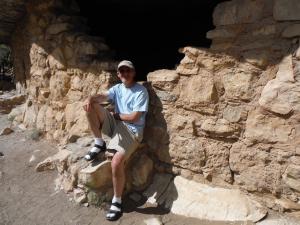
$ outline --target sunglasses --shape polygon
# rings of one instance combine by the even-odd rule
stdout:
[[[121,68],[123,69],[119,69],[119,73],[127,73],[131,72],[131,69],[129,68],[123,68],[125,69]]]

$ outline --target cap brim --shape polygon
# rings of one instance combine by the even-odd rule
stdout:
[[[121,67],[126,67],[134,70],[135,68],[131,66],[125,64],[123,65],[119,65],[117,69],[119,70]]]

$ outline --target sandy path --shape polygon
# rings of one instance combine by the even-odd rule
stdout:
[[[62,192],[55,192],[54,187],[54,180],[56,177],[56,171],[39,173],[34,171],[34,167],[39,161],[56,152],[55,146],[51,145],[46,141],[35,141],[30,139],[28,131],[23,132],[14,127],[15,132],[6,136],[0,136],[0,150],[5,156],[0,158],[0,225],[100,225],[111,224],[134,225],[139,225],[146,224],[142,221],[156,217],[164,224],[175,225],[194,225],[198,224],[205,225],[218,225],[241,224],[245,225],[245,223],[210,222],[168,214],[163,214],[159,211],[155,212],[144,210],[134,210],[127,213],[118,221],[114,223],[109,222],[104,219],[105,211],[101,209],[93,207],[86,207],[78,205],[73,202],[69,201],[69,196]],[[0,115],[0,130],[11,123],[6,119],[6,115]],[[37,158],[33,163],[28,163],[33,153]]]

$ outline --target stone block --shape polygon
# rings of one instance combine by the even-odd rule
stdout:
[[[300,2],[297,0],[275,0],[274,3],[273,16],[275,20],[279,21],[283,21],[300,20],[300,13],[299,15],[300,7]]]

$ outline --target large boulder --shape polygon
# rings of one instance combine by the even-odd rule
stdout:
[[[201,128],[206,134],[206,135],[214,137],[237,138],[239,134],[239,127],[235,124],[233,124],[228,121],[224,119],[217,119],[219,120],[211,119],[207,119],[202,123]]]
[[[225,90],[225,94],[226,98],[231,99],[233,99],[250,100],[253,94],[252,86],[253,84],[253,74],[246,72],[241,72],[237,73],[234,71],[228,71],[223,77],[223,82]]]
[[[300,13],[299,15],[300,7],[300,2],[297,0],[275,0],[274,3],[274,8],[273,15],[275,20],[281,21],[300,20]]]
[[[151,184],[144,194],[144,195],[148,197],[150,202],[169,207],[172,213],[184,216],[217,221],[248,221],[257,222],[267,215],[267,209],[265,208],[259,203],[240,191],[235,189],[228,189],[216,187],[212,187],[208,185],[199,183],[184,178],[180,176],[176,176],[173,180],[169,175],[159,174],[155,176],[152,186]]]
[[[179,75],[173,70],[159,70],[152,72],[147,75],[147,81],[150,82],[151,82],[152,86],[160,89],[169,91],[172,90],[177,83],[179,79]]]
[[[283,31],[282,36],[283,37],[288,38],[299,37],[300,35],[300,24],[293,24],[289,26]]]
[[[70,156],[73,153],[70,151],[65,149],[60,151],[54,155],[47,158],[43,161],[37,164],[36,168],[34,169],[38,172],[42,172],[41,171],[57,169],[61,174],[65,169],[67,165],[67,161]]]
[[[67,105],[65,109],[66,128],[68,131],[68,137],[75,136],[79,136],[77,137],[83,136],[89,132],[89,128],[88,123],[86,119],[85,113],[86,113],[83,109],[83,103],[81,102],[73,102],[75,103],[67,104]]]
[[[263,1],[259,0],[252,1],[244,0],[232,0],[234,1],[229,1],[218,4],[214,11],[213,16],[214,25],[219,26],[223,25],[242,24],[252,23],[256,22],[265,17],[272,15],[272,0]]]
[[[217,99],[217,95],[212,75],[208,72],[193,76],[187,81],[183,82],[181,91],[180,96],[180,100],[182,101],[188,106],[192,107],[196,105],[200,105],[212,103],[216,101]]]
[[[300,165],[289,164],[283,176],[283,180],[285,183],[287,185],[291,188],[299,192],[300,192]]]
[[[286,120],[282,118],[271,115],[267,115],[263,114],[260,110],[255,110],[250,112],[246,122],[246,126],[245,130],[244,137],[254,143],[260,142],[261,143],[274,143],[279,142],[284,143],[289,141],[292,137],[292,130],[294,129],[292,125],[288,124]]]
[[[149,180],[151,173],[152,175],[154,163],[153,162],[146,154],[144,154],[134,160],[138,161],[135,163],[134,164],[131,170],[132,181],[132,185],[138,188],[144,187],[145,185],[149,183]]]
[[[292,55],[287,55],[282,61],[279,65],[279,68],[275,79],[269,81],[264,88],[262,92],[259,100],[259,104],[264,108],[277,114],[286,115],[290,113],[295,110],[299,111],[299,107],[300,97],[299,93],[300,91],[299,87],[298,82],[295,78],[295,75]]]
[[[108,187],[112,185],[112,181],[111,162],[109,161],[102,161],[104,162],[87,165],[88,166],[80,171],[78,175],[79,183],[80,183],[90,188],[95,189],[103,188]]]
[[[248,146],[247,143],[242,143],[238,142],[234,143],[230,150],[230,155],[229,159],[231,171],[234,173],[234,178],[235,184],[240,186],[249,191],[266,192],[266,191],[274,193],[281,193],[283,189],[281,181],[283,174],[290,157],[293,156],[294,152],[292,147],[283,147],[280,145],[271,147],[271,145],[259,143],[259,144],[252,146]]]

